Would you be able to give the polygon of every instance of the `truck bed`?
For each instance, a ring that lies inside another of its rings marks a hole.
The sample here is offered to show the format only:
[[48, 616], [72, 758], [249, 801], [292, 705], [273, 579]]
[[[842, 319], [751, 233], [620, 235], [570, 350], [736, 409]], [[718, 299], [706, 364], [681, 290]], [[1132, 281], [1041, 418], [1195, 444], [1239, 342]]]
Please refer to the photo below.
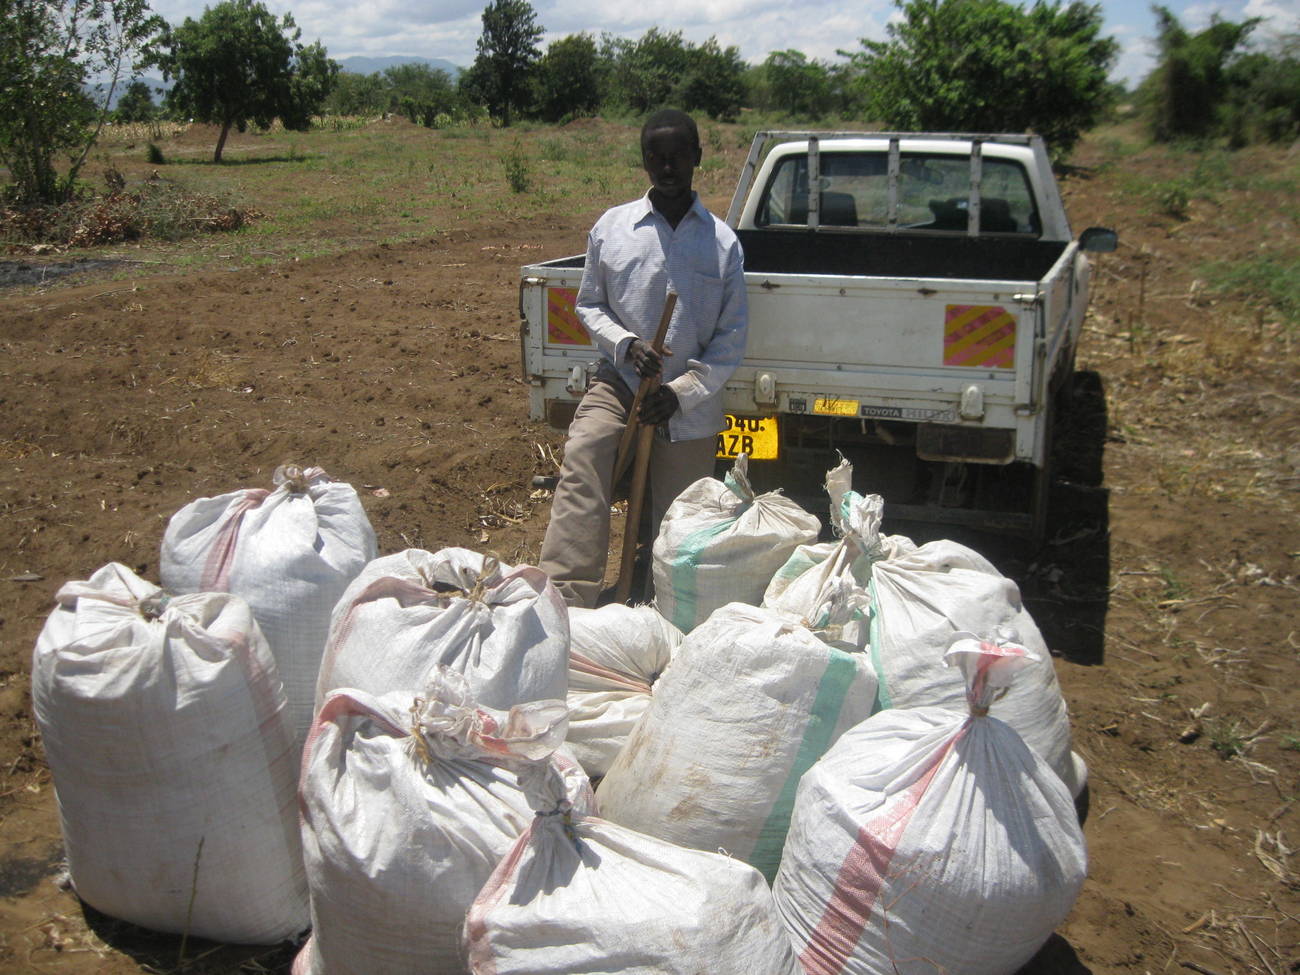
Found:
[[745, 255], [745, 270], [750, 273], [848, 275], [912, 278], [980, 279], [1040, 281], [1052, 267], [1068, 244], [1022, 238], [978, 237], [821, 231], [765, 229], [738, 231]]

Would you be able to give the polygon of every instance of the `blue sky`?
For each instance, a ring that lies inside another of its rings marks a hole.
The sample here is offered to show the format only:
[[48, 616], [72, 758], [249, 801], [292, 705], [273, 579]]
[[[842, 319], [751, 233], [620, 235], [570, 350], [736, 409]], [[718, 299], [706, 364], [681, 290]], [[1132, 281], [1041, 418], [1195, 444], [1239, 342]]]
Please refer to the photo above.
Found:
[[[662, 0], [654, 4], [610, 3], [606, 0], [532, 0], [538, 21], [546, 30], [544, 43], [581, 30], [637, 38], [654, 25], [665, 31], [681, 31], [686, 39], [699, 44], [714, 35], [723, 46], [737, 46], [746, 61], [759, 62], [772, 50], [794, 48], [813, 58], [836, 60], [836, 49], [857, 49], [859, 38], [884, 39], [887, 21], [898, 12], [891, 0]], [[320, 39], [334, 59], [355, 55], [409, 55], [445, 59], [464, 67], [473, 61], [484, 0], [262, 0], [275, 13], [291, 12], [306, 41]], [[1190, 29], [1206, 27], [1214, 13], [1232, 22], [1256, 16], [1266, 19], [1256, 36], [1300, 31], [1300, 0], [1167, 0], [1164, 4]], [[1119, 41], [1122, 52], [1113, 76], [1133, 84], [1150, 71], [1154, 20], [1150, 3], [1133, 0], [1101, 0], [1106, 33]], [[151, 0], [152, 9], [173, 24], [198, 14], [215, 0]]]

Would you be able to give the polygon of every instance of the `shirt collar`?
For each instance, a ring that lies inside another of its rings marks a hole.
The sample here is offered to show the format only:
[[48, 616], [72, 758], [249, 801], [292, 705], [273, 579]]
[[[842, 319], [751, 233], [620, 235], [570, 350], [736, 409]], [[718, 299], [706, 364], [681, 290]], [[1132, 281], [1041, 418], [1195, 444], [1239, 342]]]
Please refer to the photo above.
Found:
[[[649, 196], [649, 189], [638, 202], [640, 205], [634, 212], [633, 226], [638, 225], [656, 213]], [[702, 203], [697, 191], [692, 190], [692, 204], [683, 219], [693, 214], [702, 219], [707, 219], [709, 215], [707, 210]]]

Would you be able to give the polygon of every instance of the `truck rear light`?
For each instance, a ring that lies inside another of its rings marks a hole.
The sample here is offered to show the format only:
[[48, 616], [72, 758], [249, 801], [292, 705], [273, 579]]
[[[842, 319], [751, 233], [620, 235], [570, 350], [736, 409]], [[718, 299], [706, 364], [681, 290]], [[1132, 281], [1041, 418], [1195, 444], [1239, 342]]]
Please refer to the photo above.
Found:
[[917, 425], [916, 442], [916, 455], [924, 460], [1008, 464], [1014, 459], [1015, 430], [986, 427], [926, 423]]

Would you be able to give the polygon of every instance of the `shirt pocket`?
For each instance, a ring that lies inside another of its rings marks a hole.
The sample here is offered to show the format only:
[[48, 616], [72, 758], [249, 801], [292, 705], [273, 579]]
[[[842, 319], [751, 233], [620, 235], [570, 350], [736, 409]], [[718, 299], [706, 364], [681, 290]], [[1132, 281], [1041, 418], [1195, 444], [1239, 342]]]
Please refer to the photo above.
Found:
[[719, 278], [696, 272], [690, 274], [690, 291], [687, 296], [685, 311], [688, 317], [683, 324], [688, 332], [693, 335], [698, 344], [699, 351], [703, 351], [711, 339], [721, 312], [723, 296], [723, 281]]

